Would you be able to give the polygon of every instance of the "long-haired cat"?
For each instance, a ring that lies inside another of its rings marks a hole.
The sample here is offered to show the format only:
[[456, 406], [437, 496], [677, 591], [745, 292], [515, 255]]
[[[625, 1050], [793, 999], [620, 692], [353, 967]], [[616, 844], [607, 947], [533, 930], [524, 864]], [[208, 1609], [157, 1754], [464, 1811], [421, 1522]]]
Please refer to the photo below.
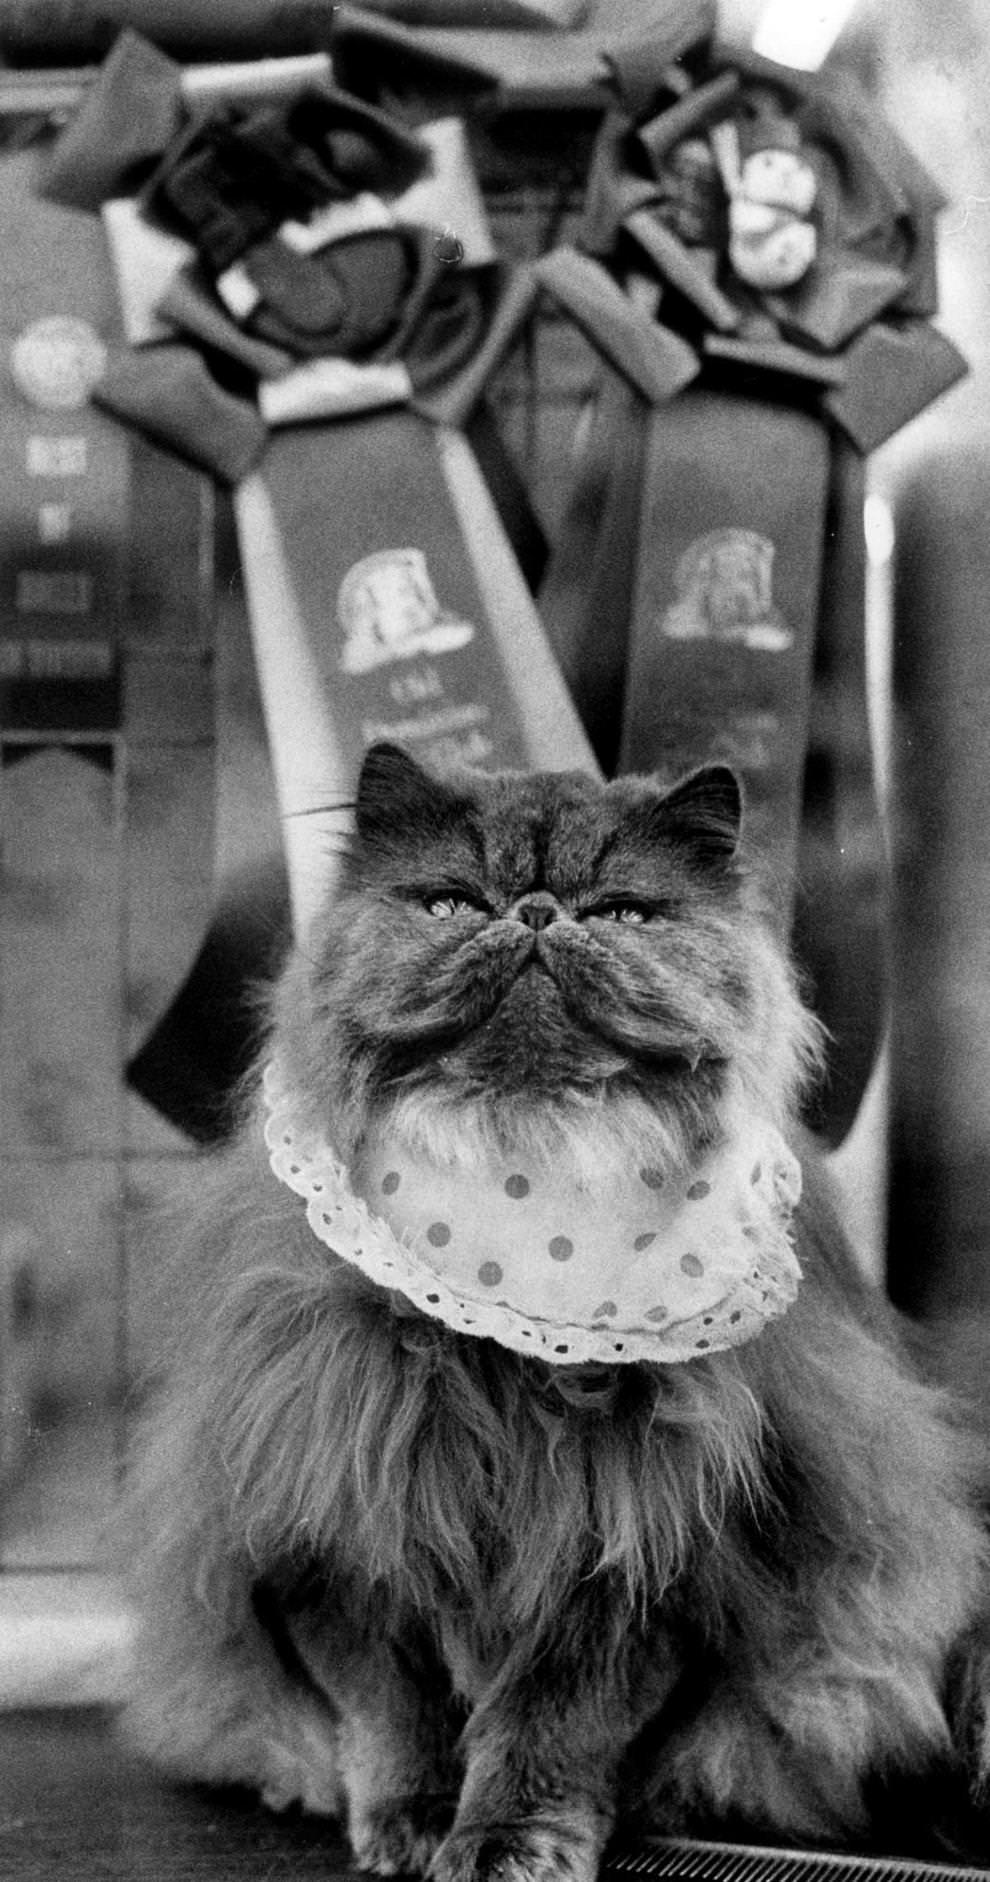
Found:
[[[859, 1277], [794, 1116], [818, 1055], [816, 1032], [738, 859], [740, 796], [731, 772], [710, 766], [670, 789], [644, 778], [600, 784], [582, 775], [430, 773], [396, 747], [378, 745], [363, 763], [344, 886], [280, 982], [265, 1057], [276, 1063], [274, 1136], [258, 1091], [235, 1142], [203, 1179], [209, 1190], [169, 1285], [175, 1319], [167, 1363], [135, 1457], [137, 1652], [128, 1726], [146, 1751], [176, 1775], [255, 1787], [268, 1803], [342, 1815], [358, 1866], [383, 1873], [430, 1871], [436, 1882], [589, 1882], [616, 1822], [671, 1830], [723, 1818], [786, 1837], [845, 1838], [862, 1830], [872, 1779], [957, 1758], [978, 1788], [988, 1775], [988, 1557], [981, 1505], [988, 1465], [952, 1402], [920, 1378], [891, 1311]], [[500, 1214], [534, 1186], [611, 1247], [611, 1297], [576, 1321], [574, 1228], [504, 1288]], [[706, 1232], [676, 1259], [666, 1304], [629, 1306], [644, 1273], [658, 1295], [666, 1231], [630, 1237], [656, 1192], [707, 1203]], [[472, 1286], [414, 1265], [399, 1203], [407, 1169], [440, 1259], [449, 1193], [463, 1212]], [[764, 1214], [751, 1219], [735, 1147], [755, 1135], [777, 1159]], [[365, 1189], [320, 1211], [338, 1171]], [[722, 1260], [738, 1279], [707, 1285]]]

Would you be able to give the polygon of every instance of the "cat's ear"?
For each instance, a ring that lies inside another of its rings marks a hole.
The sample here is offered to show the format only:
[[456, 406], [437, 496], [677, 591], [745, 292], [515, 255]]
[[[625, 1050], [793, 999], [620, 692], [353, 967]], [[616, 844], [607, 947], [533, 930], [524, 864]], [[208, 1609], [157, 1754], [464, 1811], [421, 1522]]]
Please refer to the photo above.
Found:
[[385, 741], [371, 745], [364, 758], [359, 776], [355, 805], [355, 822], [359, 838], [366, 843], [377, 845], [388, 842], [411, 826], [421, 829], [435, 828], [449, 819], [454, 796], [448, 787], [435, 778], [401, 747]]
[[738, 847], [742, 818], [742, 793], [736, 774], [727, 765], [713, 764], [696, 769], [663, 795], [656, 808], [654, 823], [667, 839], [688, 850], [695, 861], [708, 868], [722, 868], [732, 861]]

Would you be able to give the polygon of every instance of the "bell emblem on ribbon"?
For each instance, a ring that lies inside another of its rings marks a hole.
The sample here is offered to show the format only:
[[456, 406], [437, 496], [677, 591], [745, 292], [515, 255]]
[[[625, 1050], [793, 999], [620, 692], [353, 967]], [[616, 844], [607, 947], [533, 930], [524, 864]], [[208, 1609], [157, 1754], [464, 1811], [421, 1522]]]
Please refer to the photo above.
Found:
[[443, 610], [434, 589], [422, 550], [412, 547], [377, 551], [359, 560], [346, 574], [338, 591], [337, 614], [343, 637], [340, 661], [343, 672], [357, 674], [418, 654], [441, 654], [466, 645], [475, 636], [474, 624]]
[[792, 636], [773, 600], [772, 585], [774, 544], [758, 532], [741, 527], [712, 531], [691, 543], [677, 563], [674, 579], [678, 597], [664, 614], [662, 631], [669, 638], [682, 640], [704, 638], [738, 642], [758, 651], [782, 651], [792, 644]]

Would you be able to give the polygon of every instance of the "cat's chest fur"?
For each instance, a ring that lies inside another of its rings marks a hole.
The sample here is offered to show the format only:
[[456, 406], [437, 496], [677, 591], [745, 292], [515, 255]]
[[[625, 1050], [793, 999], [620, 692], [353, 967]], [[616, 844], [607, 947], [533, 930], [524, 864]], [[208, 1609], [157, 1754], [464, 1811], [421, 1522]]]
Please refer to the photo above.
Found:
[[[239, 1322], [249, 1345], [268, 1320], [263, 1338], [293, 1352], [294, 1391], [243, 1396], [223, 1431], [224, 1473], [244, 1504], [267, 1512], [252, 1541], [261, 1573], [287, 1589], [342, 1585], [350, 1601], [371, 1611], [432, 1617], [465, 1664], [489, 1665], [519, 1639], [549, 1632], [588, 1587], [623, 1629], [638, 1629], [675, 1590], [716, 1611], [727, 1554], [713, 1556], [710, 1536], [759, 1498], [764, 1465], [762, 1420], [736, 1354], [682, 1366], [551, 1367], [424, 1319], [397, 1295], [390, 1299], [342, 1264], [333, 1264], [312, 1237], [305, 1241], [305, 1282], [258, 1297]], [[244, 1352], [242, 1377], [251, 1376], [251, 1356]], [[307, 1234], [291, 1220], [293, 1239]]]

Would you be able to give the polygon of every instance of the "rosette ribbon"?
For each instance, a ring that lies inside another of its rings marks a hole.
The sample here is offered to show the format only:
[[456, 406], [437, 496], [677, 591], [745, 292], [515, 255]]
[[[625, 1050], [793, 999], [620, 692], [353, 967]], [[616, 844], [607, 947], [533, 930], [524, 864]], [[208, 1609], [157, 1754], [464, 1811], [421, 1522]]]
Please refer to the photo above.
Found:
[[681, 348], [684, 380], [666, 400], [606, 385], [573, 484], [570, 506], [540, 596], [541, 613], [603, 767], [638, 770], [721, 757], [735, 765], [747, 787], [750, 831], [784, 930], [792, 926], [836, 1047], [820, 1124], [837, 1141], [854, 1117], [884, 1023], [884, 875], [866, 714], [864, 457], [964, 375], [964, 359], [931, 322], [935, 309], [935, 218], [943, 199], [931, 179], [850, 79], [794, 72], [754, 56], [724, 59], [702, 38], [673, 63], [660, 64], [647, 46], [612, 64], [614, 104], [603, 120], [590, 169], [581, 242], [668, 349]]
[[[594, 768], [595, 761], [537, 618], [528, 588], [469, 439], [450, 422], [477, 415], [470, 434], [507, 506], [518, 494], [497, 435], [483, 419], [476, 368], [509, 283], [495, 256], [458, 122], [449, 118], [414, 132], [336, 87], [322, 70], [286, 92], [186, 96], [181, 68], [134, 33], [125, 33], [45, 160], [40, 190], [66, 210], [102, 214], [125, 337], [105, 332], [106, 364], [91, 387], [93, 404], [231, 487], [253, 646], [284, 837], [296, 929], [330, 890], [359, 760], [371, 739], [390, 735], [429, 757], [486, 765]], [[259, 934], [258, 896], [268, 897], [269, 927], [281, 921], [278, 873], [267, 851], [248, 869], [218, 853], [215, 918], [185, 982], [130, 1064], [131, 1081], [179, 1124], [205, 1138], [225, 1127], [223, 1067], [214, 1091], [199, 1090], [194, 1114], [175, 1090], [172, 1066], [207, 1059], [225, 963], [240, 987], [252, 982], [249, 940]], [[258, 979], [271, 973], [271, 947], [256, 951]], [[522, 505], [522, 544], [541, 547]], [[230, 716], [221, 697], [216, 718], [222, 729]]]
[[755, 375], [808, 387], [822, 410], [864, 455], [877, 447], [965, 374], [966, 365], [956, 348], [936, 329], [935, 218], [945, 199], [933, 181], [849, 76], [800, 73], [753, 55], [724, 64], [705, 48], [669, 71], [645, 103], [633, 72], [615, 73], [622, 104], [605, 119], [590, 176], [582, 245], [624, 274], [646, 270], [662, 289], [661, 321], [693, 344], [703, 362], [743, 390]]

